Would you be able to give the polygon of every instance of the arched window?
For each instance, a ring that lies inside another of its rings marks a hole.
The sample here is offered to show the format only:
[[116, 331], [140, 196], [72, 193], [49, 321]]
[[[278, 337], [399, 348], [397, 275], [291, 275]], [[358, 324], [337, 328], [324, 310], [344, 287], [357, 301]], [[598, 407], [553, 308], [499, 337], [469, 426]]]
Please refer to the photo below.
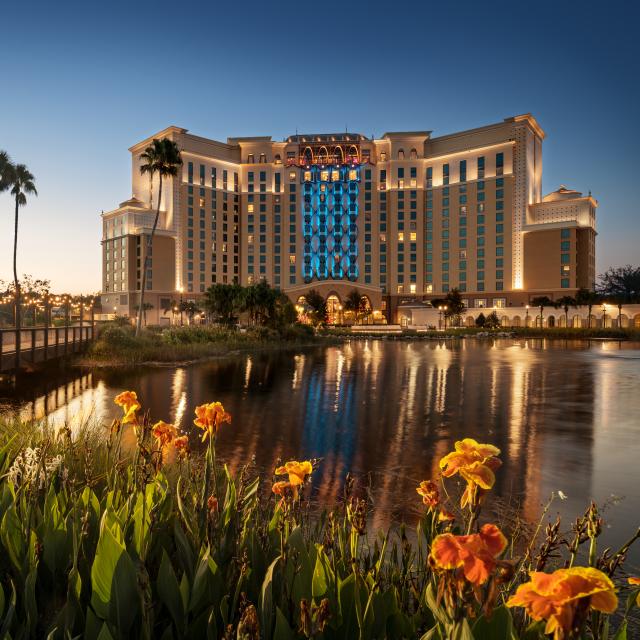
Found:
[[405, 156], [404, 150], [399, 148], [397, 156], [399, 160], [404, 160]]
[[313, 164], [314, 160], [313, 153], [311, 148], [307, 146], [304, 150], [303, 153], [303, 160], [305, 164]]
[[351, 145], [349, 149], [349, 152], [350, 160], [357, 162], [359, 161], [359, 154], [358, 149], [355, 145]]
[[417, 150], [414, 148], [412, 148], [410, 152], [410, 159], [417, 159]]
[[260, 163], [265, 163], [267, 162], [266, 155], [265, 153], [260, 153], [259, 160]]
[[324, 164], [323, 163], [328, 163], [328, 152], [327, 147], [323, 146], [319, 148], [318, 155], [318, 163]]
[[380, 153], [380, 161], [382, 162], [386, 162], [387, 160], [387, 153], [383, 151], [383, 152]]
[[254, 154], [248, 154], [247, 158], [247, 162], [248, 164], [252, 164], [255, 163], [255, 159]]
[[274, 157], [274, 163], [276, 164], [280, 164], [282, 163], [281, 156], [280, 154], [276, 154]]

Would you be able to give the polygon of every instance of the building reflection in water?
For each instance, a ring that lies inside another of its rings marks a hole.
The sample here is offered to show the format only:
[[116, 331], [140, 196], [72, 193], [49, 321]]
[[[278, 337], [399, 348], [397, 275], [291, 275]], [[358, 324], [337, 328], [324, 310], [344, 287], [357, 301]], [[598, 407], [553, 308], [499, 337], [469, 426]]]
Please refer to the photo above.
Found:
[[640, 427], [632, 422], [640, 407], [640, 351], [632, 345], [595, 345], [538, 340], [479, 340], [402, 342], [362, 341], [295, 352], [261, 352], [181, 368], [125, 371], [97, 371], [66, 380], [54, 388], [33, 391], [33, 398], [15, 398], [24, 417], [37, 418], [47, 414], [55, 421], [69, 421], [86, 411], [100, 417], [117, 415], [112, 399], [121, 389], [134, 388], [155, 419], [169, 419], [189, 433], [196, 404], [219, 399], [233, 415], [233, 422], [222, 429], [218, 438], [219, 455], [234, 469], [253, 460], [260, 469], [271, 472], [278, 459], [323, 458], [313, 477], [315, 498], [325, 504], [339, 498], [347, 472], [359, 477], [361, 487], [369, 484], [375, 505], [374, 525], [385, 526], [395, 519], [416, 517], [421, 507], [415, 488], [420, 480], [437, 477], [439, 459], [452, 448], [456, 440], [469, 436], [501, 448], [504, 465], [497, 475], [496, 494], [510, 504], [520, 504], [526, 518], [534, 520], [551, 492], [561, 490], [570, 497], [558, 507], [573, 517], [592, 496], [602, 500], [612, 492], [632, 494], [624, 509], [639, 509], [640, 499], [627, 488], [640, 448]]

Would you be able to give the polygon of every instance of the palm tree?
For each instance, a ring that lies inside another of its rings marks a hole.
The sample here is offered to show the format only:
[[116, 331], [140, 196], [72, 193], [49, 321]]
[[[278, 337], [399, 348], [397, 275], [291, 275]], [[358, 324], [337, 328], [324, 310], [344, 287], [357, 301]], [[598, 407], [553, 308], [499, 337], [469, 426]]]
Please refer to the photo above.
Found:
[[576, 305], [586, 305], [588, 308], [588, 328], [591, 328], [592, 312], [593, 306], [599, 304], [601, 300], [601, 296], [597, 292], [587, 289], [581, 289], [577, 292], [576, 299]]
[[555, 307], [555, 303], [547, 296], [539, 296], [531, 299], [531, 305], [540, 309], [540, 326], [542, 329], [544, 322], [543, 312], [545, 307]]
[[344, 310], [348, 312], [353, 312], [357, 324], [359, 317], [359, 312], [361, 311], [361, 307], [362, 297], [359, 291], [354, 287], [345, 298], [344, 303]]
[[20, 293], [20, 284], [17, 273], [17, 250], [18, 232], [19, 210], [20, 206], [25, 206], [27, 202], [27, 194], [37, 196], [37, 191], [35, 185], [35, 179], [24, 164], [20, 164], [14, 165], [10, 163], [5, 165], [2, 182], [7, 185], [15, 199], [14, 245], [13, 256], [13, 262], [14, 284], [16, 299], [16, 349], [15, 353], [16, 361], [16, 368], [18, 368], [20, 363], [20, 332], [21, 324]]
[[153, 227], [147, 242], [147, 248], [145, 255], [136, 328], [136, 335], [140, 335], [144, 309], [144, 299], [149, 261], [152, 245], [158, 222], [161, 203], [163, 178], [177, 176], [178, 168], [183, 164], [180, 151], [175, 141], [166, 139], [154, 139], [151, 145], [147, 147], [140, 157], [144, 162], [140, 167], [140, 174], [149, 173], [152, 178], [155, 173], [159, 175], [158, 197]]
[[569, 328], [568, 321], [568, 312], [570, 307], [575, 308], [577, 304], [575, 299], [570, 296], [563, 296], [556, 301], [556, 305], [562, 308], [564, 312], [565, 316], [565, 328]]

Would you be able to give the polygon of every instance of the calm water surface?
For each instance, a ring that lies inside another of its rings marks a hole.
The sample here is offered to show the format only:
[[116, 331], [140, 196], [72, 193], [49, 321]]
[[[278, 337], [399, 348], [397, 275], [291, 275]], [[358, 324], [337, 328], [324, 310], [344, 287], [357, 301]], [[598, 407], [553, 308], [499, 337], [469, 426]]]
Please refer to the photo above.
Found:
[[506, 502], [518, 505], [526, 520], [536, 520], [551, 492], [561, 490], [569, 499], [554, 503], [551, 512], [573, 518], [592, 498], [607, 505], [607, 543], [622, 543], [640, 523], [640, 345], [631, 343], [472, 339], [450, 343], [431, 341], [411, 342], [359, 341], [338, 346], [299, 351], [246, 354], [189, 367], [79, 372], [47, 386], [0, 392], [4, 411], [19, 411], [26, 418], [48, 416], [55, 425], [92, 415], [108, 419], [120, 413], [111, 401], [122, 389], [135, 389], [153, 417], [170, 421], [190, 432], [195, 405], [219, 399], [233, 415], [233, 425], [224, 427], [219, 436], [219, 454], [235, 468], [255, 458], [260, 468], [271, 469], [277, 459], [321, 457], [324, 461], [313, 475], [316, 498], [325, 503], [339, 496], [347, 472], [371, 481], [375, 526], [385, 526], [396, 519], [415, 519], [420, 503], [414, 488], [420, 480], [436, 476], [438, 459], [452, 448], [455, 440], [468, 436], [500, 446], [504, 465], [497, 475], [496, 493]]

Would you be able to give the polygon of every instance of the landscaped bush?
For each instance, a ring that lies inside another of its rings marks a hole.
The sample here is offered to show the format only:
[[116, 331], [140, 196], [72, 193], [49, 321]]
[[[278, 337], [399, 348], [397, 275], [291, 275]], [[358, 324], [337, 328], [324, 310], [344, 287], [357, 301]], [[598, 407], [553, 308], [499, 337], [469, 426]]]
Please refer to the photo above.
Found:
[[456, 442], [455, 450], [440, 460], [441, 477], [423, 481], [416, 489], [425, 509], [412, 544], [403, 526], [394, 532], [368, 532], [370, 503], [355, 493], [348, 479], [340, 505], [320, 515], [310, 510], [306, 495], [317, 461], [290, 461], [275, 468], [273, 478], [260, 478], [249, 464], [234, 475], [216, 460], [215, 439], [219, 429], [232, 429], [231, 417], [219, 402], [198, 406], [194, 423], [207, 450], [202, 454], [191, 453], [190, 438], [163, 421], [152, 422], [133, 392], [124, 392], [115, 399], [124, 412], [107, 430], [101, 447], [88, 435], [73, 437], [70, 431], [26, 430], [4, 423], [0, 437], [0, 638], [194, 638], [291, 639], [384, 638], [536, 640], [548, 634], [558, 640], [638, 637], [630, 619], [637, 609], [638, 579], [619, 585], [626, 553], [640, 532], [618, 551], [598, 553], [597, 542], [604, 524], [594, 504], [575, 522], [571, 536], [561, 536], [559, 522], [549, 525], [541, 538], [539, 528], [518, 553], [513, 533], [482, 519], [482, 506], [489, 496], [501, 463], [498, 448], [469, 439]]

